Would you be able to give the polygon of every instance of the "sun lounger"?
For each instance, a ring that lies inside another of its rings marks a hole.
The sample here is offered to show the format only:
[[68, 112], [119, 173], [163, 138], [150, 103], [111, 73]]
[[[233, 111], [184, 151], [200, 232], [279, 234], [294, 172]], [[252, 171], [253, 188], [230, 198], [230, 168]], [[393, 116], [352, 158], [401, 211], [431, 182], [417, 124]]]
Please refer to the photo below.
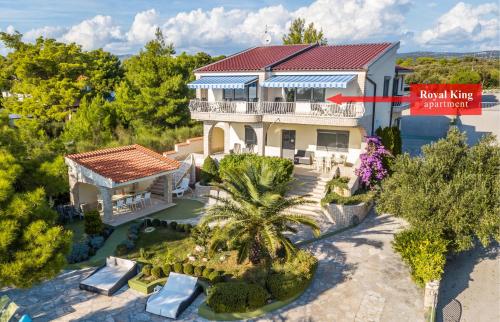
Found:
[[103, 266], [97, 269], [88, 277], [79, 284], [80, 289], [105, 295], [110, 296], [113, 294], [126, 284], [127, 284], [128, 280], [137, 274], [137, 264], [133, 261], [109, 256], [106, 260], [106, 265]]
[[201, 292], [201, 287], [198, 283], [197, 278], [182, 274], [174, 273], [170, 273], [166, 284], [157, 292], [150, 296], [145, 307], [147, 312], [159, 315], [165, 317], [175, 319], [188, 307]]

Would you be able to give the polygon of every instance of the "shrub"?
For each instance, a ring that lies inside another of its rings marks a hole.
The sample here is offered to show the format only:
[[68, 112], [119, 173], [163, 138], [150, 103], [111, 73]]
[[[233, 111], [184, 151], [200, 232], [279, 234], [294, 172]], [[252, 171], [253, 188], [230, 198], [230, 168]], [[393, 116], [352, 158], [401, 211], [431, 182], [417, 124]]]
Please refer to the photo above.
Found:
[[163, 273], [162, 268], [158, 266], [154, 266], [151, 270], [151, 276], [155, 279], [159, 279], [163, 277]]
[[181, 232], [185, 232], [185, 225], [183, 224], [178, 224], [176, 227], [176, 231]]
[[202, 273], [202, 277], [207, 278], [205, 279], [209, 279], [210, 273], [214, 272], [213, 271], [213, 269], [211, 268], [205, 268]]
[[212, 271], [208, 276], [208, 280], [212, 283], [214, 284], [222, 281], [222, 278], [221, 273], [220, 275], [218, 271]]
[[162, 220], [161, 222], [161, 226], [167, 228], [168, 226], [168, 222], [166, 220]]
[[140, 248], [139, 252], [140, 256], [140, 258], [144, 259], [145, 260], [149, 259], [150, 255], [144, 248]]
[[176, 230], [177, 224], [177, 222], [175, 221], [173, 221], [169, 223], [169, 225], [170, 229], [175, 230]]
[[172, 265], [168, 264], [166, 264], [162, 266], [163, 275], [167, 277], [168, 277], [170, 273], [172, 270]]
[[193, 225], [188, 223], [186, 224], [185, 225], [185, 231], [186, 233], [190, 233], [192, 230], [193, 229]]
[[128, 251], [129, 249], [129, 251], [132, 250], [135, 246], [135, 242], [132, 240], [129, 239], [124, 242], [124, 243]]
[[159, 227], [161, 224], [161, 223], [160, 219], [156, 218], [155, 217], [152, 221], [152, 225], [155, 227]]
[[187, 275], [193, 275], [194, 269], [193, 265], [190, 263], [187, 263], [183, 264], [183, 273]]
[[282, 183], [287, 182], [291, 179], [293, 171], [293, 163], [291, 160], [277, 157], [261, 156], [253, 154], [233, 154], [224, 157], [220, 162], [219, 169], [220, 178], [224, 181], [227, 177], [227, 174], [234, 169], [244, 169], [250, 165], [260, 168], [264, 165], [272, 169], [273, 172], [277, 174], [276, 181], [273, 185], [278, 185]]
[[84, 229], [86, 234], [91, 235], [99, 235], [102, 233], [104, 226], [100, 215], [98, 211], [94, 210], [92, 211], [85, 212], [84, 217]]
[[285, 300], [303, 291], [308, 285], [313, 276], [314, 271], [317, 264], [317, 260], [314, 256], [307, 252], [300, 249], [291, 260], [283, 262], [274, 262], [272, 266], [273, 271], [267, 278], [266, 285], [273, 297], [279, 300]]
[[127, 254], [127, 253], [129, 249], [127, 246], [126, 242], [124, 242], [116, 246], [115, 251], [115, 255], [119, 256], [123, 256], [123, 255]]
[[415, 229], [410, 229], [399, 232], [395, 235], [393, 243], [393, 248], [401, 255], [403, 259], [410, 267], [412, 276], [417, 285], [423, 287], [429, 281], [440, 279], [443, 272], [446, 261], [447, 243], [444, 239], [439, 236], [435, 236], [428, 232]]
[[265, 289], [258, 285], [254, 284], [250, 284], [243, 282], [231, 282], [227, 283], [218, 283], [209, 289], [206, 303], [215, 313], [244, 312], [256, 309], [265, 305], [268, 297], [269, 296]]
[[376, 135], [380, 137], [383, 145], [391, 152], [394, 157], [402, 153], [402, 143], [400, 129], [396, 126], [391, 127], [377, 128]]
[[219, 171], [218, 166], [215, 160], [214, 160], [209, 156], [205, 159], [201, 169], [200, 176], [200, 184], [205, 186], [209, 185], [213, 182], [219, 182], [220, 180], [219, 175]]
[[104, 237], [100, 236], [95, 236], [91, 237], [89, 242], [91, 247], [95, 250], [96, 250], [102, 247], [104, 243]]
[[147, 218], [145, 219], [144, 219], [142, 223], [143, 223], [143, 227], [148, 227], [152, 225], [152, 223], [151, 219]]
[[151, 265], [145, 265], [144, 267], [143, 265], [141, 272], [142, 272], [144, 276], [148, 277], [150, 276], [152, 272], [152, 268]]
[[134, 241], [138, 239], [138, 235], [131, 232], [127, 235], [127, 236], [129, 240], [130, 240]]
[[355, 173], [360, 179], [363, 186], [374, 190], [378, 183], [388, 175], [388, 169], [383, 160], [391, 155], [389, 151], [383, 146], [379, 136], [366, 136], [366, 151], [360, 155], [361, 164], [359, 168], [355, 169]]
[[356, 193], [351, 196], [342, 196], [335, 192], [331, 191], [322, 198], [321, 203], [322, 207], [332, 203], [344, 205], [356, 205], [365, 202], [371, 202], [375, 196], [375, 192], [373, 191], [363, 189], [359, 189]]
[[174, 272], [178, 273], [182, 273], [183, 271], [183, 267], [182, 263], [175, 263], [173, 266]]
[[194, 275], [198, 277], [201, 277], [203, 272], [204, 267], [202, 266], [198, 266], [194, 267]]
[[71, 253], [69, 254], [67, 259], [69, 263], [76, 263], [84, 261], [88, 259], [89, 257], [89, 253], [90, 249], [87, 242], [86, 241], [84, 242], [74, 243], [72, 247]]

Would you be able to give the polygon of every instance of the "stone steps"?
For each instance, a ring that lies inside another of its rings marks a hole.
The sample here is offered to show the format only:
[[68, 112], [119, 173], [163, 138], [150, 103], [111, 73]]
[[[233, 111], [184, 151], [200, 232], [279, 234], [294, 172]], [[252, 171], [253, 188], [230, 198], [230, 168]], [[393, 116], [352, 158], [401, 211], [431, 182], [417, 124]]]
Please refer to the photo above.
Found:
[[296, 180], [292, 188], [288, 194], [290, 196], [302, 196], [307, 195], [306, 199], [311, 201], [311, 203], [297, 206], [291, 209], [292, 213], [311, 216], [318, 221], [326, 221], [330, 222], [330, 220], [325, 214], [320, 204], [320, 202], [325, 193], [326, 186], [329, 180], [328, 178], [322, 177], [317, 177], [301, 175], [295, 175]]

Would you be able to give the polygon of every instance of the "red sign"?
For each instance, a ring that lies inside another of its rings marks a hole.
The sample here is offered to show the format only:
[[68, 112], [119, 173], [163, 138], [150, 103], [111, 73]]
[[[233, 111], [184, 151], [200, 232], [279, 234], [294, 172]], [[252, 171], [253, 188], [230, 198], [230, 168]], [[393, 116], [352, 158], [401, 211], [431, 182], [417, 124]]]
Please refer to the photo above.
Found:
[[377, 102], [381, 103], [410, 102], [410, 115], [481, 115], [482, 88], [480, 84], [412, 84], [410, 87], [410, 96], [391, 96], [387, 97], [375, 96], [345, 96], [337, 94], [326, 99], [332, 103], [341, 104], [348, 102]]
[[480, 84], [412, 84], [410, 87], [410, 115], [481, 115], [482, 88]]

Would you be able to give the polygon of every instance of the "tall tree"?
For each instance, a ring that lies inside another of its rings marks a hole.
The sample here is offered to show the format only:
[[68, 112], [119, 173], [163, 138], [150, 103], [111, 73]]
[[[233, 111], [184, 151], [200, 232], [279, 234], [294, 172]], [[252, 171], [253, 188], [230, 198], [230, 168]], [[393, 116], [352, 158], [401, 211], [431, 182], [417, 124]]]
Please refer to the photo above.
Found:
[[310, 23], [306, 28], [305, 19], [300, 18], [296, 18], [292, 23], [287, 34], [283, 36], [283, 44], [309, 44], [318, 43], [323, 45], [328, 43], [322, 32], [321, 28], [319, 31], [315, 28], [314, 23]]
[[226, 172], [225, 181], [221, 184], [214, 184], [221, 190], [228, 194], [227, 198], [221, 197], [215, 198], [218, 202], [209, 208], [201, 224], [224, 223], [218, 233], [214, 235], [211, 245], [212, 250], [217, 249], [222, 241], [237, 244], [238, 254], [238, 261], [242, 262], [248, 258], [253, 264], [257, 264], [266, 259], [275, 257], [278, 250], [283, 250], [288, 258], [295, 254], [296, 248], [284, 233], [297, 231], [291, 225], [304, 225], [310, 227], [317, 236], [319, 232], [319, 228], [315, 220], [307, 216], [292, 214], [288, 212], [292, 207], [308, 202], [301, 197], [285, 197], [276, 191], [273, 183], [277, 182], [276, 173], [269, 167], [264, 165], [260, 167], [250, 166], [243, 171], [236, 169], [231, 169]]
[[10, 286], [23, 287], [29, 287], [36, 283], [55, 276], [66, 264], [66, 256], [70, 248], [72, 237], [71, 233], [56, 225], [56, 213], [50, 209], [46, 202], [43, 188], [39, 188], [33, 191], [22, 193], [15, 193], [14, 183], [22, 169], [16, 162], [13, 156], [4, 149], [0, 149], [0, 287]]
[[423, 157], [411, 158], [406, 154], [398, 156], [393, 165], [394, 174], [383, 182], [382, 191], [377, 206], [380, 213], [390, 213], [405, 219], [414, 227], [443, 238], [448, 242], [448, 249], [453, 252], [459, 252], [473, 248], [476, 237], [486, 246], [494, 239], [500, 240], [500, 206], [498, 202], [500, 198], [500, 147], [492, 136], [486, 136], [476, 145], [472, 147], [467, 146], [465, 136], [455, 128], [451, 128], [446, 138], [422, 148]]
[[0, 79], [0, 84], [14, 95], [4, 100], [4, 106], [11, 111], [27, 116], [32, 116], [47, 122], [64, 120], [86, 95], [94, 96], [98, 94], [105, 96], [109, 96], [115, 84], [120, 80], [122, 71], [117, 57], [101, 50], [88, 52], [82, 51], [80, 46], [75, 44], [66, 44], [41, 37], [33, 43], [23, 43], [18, 33], [14, 34], [0, 33], [0, 40], [9, 48], [13, 50], [1, 64]]

